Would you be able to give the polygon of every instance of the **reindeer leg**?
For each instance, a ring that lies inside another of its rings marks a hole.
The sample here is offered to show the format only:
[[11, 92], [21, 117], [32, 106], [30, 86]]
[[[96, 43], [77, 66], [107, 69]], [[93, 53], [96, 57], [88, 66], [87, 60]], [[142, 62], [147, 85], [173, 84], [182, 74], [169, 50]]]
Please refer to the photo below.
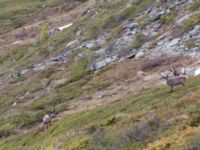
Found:
[[42, 127], [43, 131], [45, 131], [45, 124], [44, 122]]
[[49, 129], [48, 128], [48, 123], [45, 123], [45, 130]]
[[53, 125], [52, 124], [51, 121], [50, 119], [49, 126]]
[[171, 91], [169, 92], [173, 92], [173, 86], [171, 86]]
[[45, 125], [45, 130], [49, 129], [48, 128], [48, 124]]

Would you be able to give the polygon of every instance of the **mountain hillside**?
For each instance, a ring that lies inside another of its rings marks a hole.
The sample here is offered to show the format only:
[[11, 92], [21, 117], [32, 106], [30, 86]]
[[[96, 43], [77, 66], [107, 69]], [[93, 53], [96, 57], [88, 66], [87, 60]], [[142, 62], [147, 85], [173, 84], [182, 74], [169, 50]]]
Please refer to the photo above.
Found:
[[[200, 60], [200, 0], [194, 0], [97, 0], [1, 0], [0, 5], [0, 150], [144, 150], [200, 150]], [[166, 82], [167, 74], [171, 76], [171, 68], [186, 70], [185, 84], [175, 86], [172, 93]], [[43, 128], [43, 117], [50, 112], [55, 112], [51, 125], [47, 130]]]

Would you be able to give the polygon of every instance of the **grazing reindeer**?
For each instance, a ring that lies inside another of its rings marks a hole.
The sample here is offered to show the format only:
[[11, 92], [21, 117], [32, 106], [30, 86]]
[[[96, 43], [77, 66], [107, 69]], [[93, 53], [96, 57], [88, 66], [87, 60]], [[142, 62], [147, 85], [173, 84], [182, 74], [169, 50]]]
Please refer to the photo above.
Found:
[[174, 67], [173, 66], [170, 70], [173, 74], [175, 76], [186, 75], [186, 69], [184, 68], [178, 68], [178, 69]]
[[43, 130], [49, 129], [48, 128], [50, 125], [51, 127], [51, 122], [54, 117], [55, 119], [55, 112], [50, 112], [50, 113], [45, 115], [43, 118]]
[[161, 74], [160, 74], [162, 79], [165, 79], [167, 81], [167, 85], [171, 87], [171, 92], [173, 92], [174, 85], [175, 86], [176, 86], [180, 85], [185, 86], [185, 84], [187, 77], [185, 76], [171, 77], [170, 78], [168, 73], [166, 76], [165, 76]]

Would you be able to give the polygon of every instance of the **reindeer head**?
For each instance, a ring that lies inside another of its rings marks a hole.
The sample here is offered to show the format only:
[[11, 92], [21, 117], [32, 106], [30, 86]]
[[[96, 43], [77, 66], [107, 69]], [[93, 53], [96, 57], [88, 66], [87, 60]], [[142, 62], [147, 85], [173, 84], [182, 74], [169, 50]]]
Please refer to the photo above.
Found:
[[169, 70], [170, 72], [174, 72], [176, 69], [173, 65]]
[[50, 111], [48, 115], [52, 118], [55, 118], [56, 116], [56, 115], [55, 111]]
[[169, 76], [169, 73], [165, 75], [164, 75], [160, 73], [161, 78], [159, 79], [163, 79], [168, 80]]

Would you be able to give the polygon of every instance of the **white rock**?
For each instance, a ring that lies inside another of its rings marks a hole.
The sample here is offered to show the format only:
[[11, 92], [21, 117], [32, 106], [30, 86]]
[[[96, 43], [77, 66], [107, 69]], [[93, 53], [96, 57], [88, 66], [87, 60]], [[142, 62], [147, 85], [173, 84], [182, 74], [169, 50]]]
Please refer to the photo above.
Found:
[[173, 39], [168, 45], [168, 47], [171, 47], [175, 45], [179, 44], [179, 43], [181, 39], [179, 38], [175, 38], [177, 39]]
[[23, 42], [21, 41], [17, 41], [15, 42], [14, 42], [10, 45], [15, 45], [20, 44]]
[[13, 102], [12, 105], [12, 106], [16, 106], [17, 104], [17, 102]]
[[145, 53], [143, 51], [139, 51], [135, 56], [135, 59], [139, 59], [144, 57]]
[[64, 26], [58, 27], [57, 29], [61, 31], [70, 27], [74, 24], [73, 23], [69, 23], [71, 24], [68, 24]]
[[30, 70], [28, 69], [23, 69], [23, 71], [22, 69], [20, 73], [23, 75], [25, 74]]
[[108, 63], [104, 60], [102, 61], [100, 61], [95, 64], [95, 70], [97, 70], [101, 68], [106, 66], [107, 64]]
[[199, 68], [195, 70], [194, 75], [195, 76], [196, 76], [200, 75], [200, 68]]
[[67, 47], [71, 47], [70, 46], [78, 43], [78, 42], [77, 38], [76, 40], [74, 40], [68, 43], [67, 46]]
[[44, 70], [46, 66], [42, 64], [38, 64], [34, 65], [33, 71], [34, 70], [35, 71], [39, 71]]

